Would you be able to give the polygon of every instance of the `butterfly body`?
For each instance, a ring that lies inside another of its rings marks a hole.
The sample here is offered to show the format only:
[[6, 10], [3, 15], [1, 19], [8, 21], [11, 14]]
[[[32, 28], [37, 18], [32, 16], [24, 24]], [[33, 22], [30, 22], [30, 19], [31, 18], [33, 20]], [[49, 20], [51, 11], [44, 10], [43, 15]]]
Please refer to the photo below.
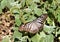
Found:
[[43, 29], [44, 23], [44, 22], [46, 19], [48, 15], [46, 14], [42, 14], [40, 17], [28, 23], [24, 24], [23, 24], [19, 27], [19, 31], [23, 31], [28, 32], [34, 34], [38, 32], [42, 29]]

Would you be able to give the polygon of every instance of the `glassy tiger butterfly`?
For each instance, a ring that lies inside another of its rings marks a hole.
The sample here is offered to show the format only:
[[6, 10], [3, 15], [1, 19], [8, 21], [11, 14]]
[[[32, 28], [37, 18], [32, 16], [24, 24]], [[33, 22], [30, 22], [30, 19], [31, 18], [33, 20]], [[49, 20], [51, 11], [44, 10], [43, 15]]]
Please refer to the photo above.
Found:
[[20, 27], [19, 25], [19, 31], [23, 31], [28, 32], [34, 34], [38, 32], [42, 29], [43, 29], [44, 23], [44, 22], [48, 16], [47, 14], [42, 14], [40, 17], [28, 23], [24, 24], [23, 23]]

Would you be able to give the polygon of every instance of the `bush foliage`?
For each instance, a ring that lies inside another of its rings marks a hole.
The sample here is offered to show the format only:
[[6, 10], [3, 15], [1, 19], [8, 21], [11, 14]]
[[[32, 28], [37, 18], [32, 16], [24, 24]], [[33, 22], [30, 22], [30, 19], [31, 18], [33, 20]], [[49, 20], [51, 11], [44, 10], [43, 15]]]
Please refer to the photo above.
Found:
[[[3, 13], [4, 13], [8, 11], [12, 14], [14, 15], [15, 19], [15, 23], [13, 27], [13, 29], [14, 32], [11, 39], [9, 36], [10, 35], [6, 35], [2, 40], [2, 42], [13, 42], [10, 40], [12, 39], [13, 41], [14, 42], [60, 42], [60, 0], [0, 0], [0, 14]], [[25, 34], [18, 31], [19, 28], [18, 27], [23, 24], [27, 23], [34, 20], [42, 14], [43, 14], [46, 13], [48, 14], [48, 18], [46, 20], [44, 24], [44, 28], [41, 32], [34, 34], [36, 35], [31, 35], [31, 36], [30, 38], [28, 34], [25, 35]]]

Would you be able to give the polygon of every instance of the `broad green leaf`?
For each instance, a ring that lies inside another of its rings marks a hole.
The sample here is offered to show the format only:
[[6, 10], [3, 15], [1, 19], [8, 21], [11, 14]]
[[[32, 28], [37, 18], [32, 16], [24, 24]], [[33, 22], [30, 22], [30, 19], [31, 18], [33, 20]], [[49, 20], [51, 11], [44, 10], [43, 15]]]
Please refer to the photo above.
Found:
[[53, 10], [57, 8], [56, 4], [57, 3], [53, 2], [50, 7], [52, 7]]
[[7, 0], [3, 0], [1, 3], [2, 10], [6, 5], [7, 7]]
[[[47, 0], [44, 5], [44, 8], [48, 8], [50, 6], [50, 4], [48, 4]], [[48, 7], [47, 7], [47, 6], [48, 6]]]
[[45, 35], [47, 36], [43, 38], [43, 36], [40, 40], [40, 42], [54, 42], [54, 37], [51, 33], [50, 35]]
[[30, 38], [28, 36], [24, 36], [19, 39], [20, 41], [21, 42], [28, 42], [27, 40], [28, 38], [29, 42], [30, 42], [31, 42]]
[[28, 22], [32, 21], [37, 18], [33, 15], [30, 15], [30, 13], [26, 13], [28, 14], [24, 14], [23, 17], [27, 23]]
[[3, 42], [11, 42], [9, 36], [5, 36], [2, 41]]
[[46, 19], [48, 24], [51, 25], [53, 25], [53, 22], [49, 17]]
[[27, 21], [28, 22], [32, 21], [36, 19], [36, 17], [32, 15], [30, 15]]
[[19, 15], [15, 15], [15, 23], [18, 27], [21, 23], [21, 20], [19, 19]]
[[43, 37], [40, 39], [40, 42], [46, 42], [44, 40], [46, 39]]
[[15, 14], [15, 23], [18, 27], [21, 23], [21, 20], [19, 19], [20, 17], [19, 16], [20, 12], [19, 8], [15, 7], [12, 7], [10, 10], [11, 12]]
[[46, 37], [46, 35], [43, 31], [41, 32], [40, 33], [40, 37], [43, 38], [41, 37]]
[[54, 9], [53, 8], [49, 8], [49, 12], [53, 13], [54, 11]]
[[[54, 42], [54, 37], [51, 33], [50, 35], [42, 35], [41, 39], [40, 37], [40, 42]], [[44, 36], [46, 37], [43, 37]]]
[[33, 1], [31, 0], [26, 0], [26, 4], [27, 6], [31, 5]]
[[12, 12], [10, 13], [20, 14], [20, 9], [17, 7], [11, 7], [10, 11]]
[[14, 7], [21, 8], [21, 4], [17, 2], [20, 2], [18, 1], [14, 2], [12, 2], [10, 3], [11, 7]]
[[58, 3], [60, 3], [60, 0], [57, 0]]
[[35, 3], [34, 3], [33, 3], [29, 6], [28, 7], [33, 10], [38, 7], [37, 6]]
[[32, 11], [30, 8], [26, 8], [25, 10], [24, 8], [24, 12], [29, 13], [33, 12]]
[[50, 26], [44, 25], [44, 31], [49, 34], [51, 34], [55, 29], [54, 30], [55, 26]]
[[26, 21], [28, 19], [30, 14], [29, 13], [24, 15], [23, 16], [23, 17]]
[[21, 2], [21, 6], [24, 7], [25, 5], [25, 0], [22, 0]]
[[44, 42], [54, 42], [54, 37], [51, 33], [50, 35], [47, 35], [44, 40]]
[[42, 13], [42, 10], [38, 8], [35, 8], [34, 10], [35, 14], [37, 14], [39, 17]]
[[18, 31], [19, 28], [17, 27], [13, 27], [14, 32], [15, 31]]
[[39, 42], [40, 40], [40, 36], [41, 35], [37, 34], [31, 38], [32, 42]]
[[[23, 34], [18, 31], [19, 28], [18, 27], [14, 27], [13, 30], [14, 30], [13, 39], [14, 37], [14, 42], [21, 42], [19, 41], [20, 37], [21, 39], [22, 35]], [[17, 41], [16, 39], [17, 39], [18, 39]]]
[[16, 38], [20, 39], [22, 37], [22, 33], [21, 33], [17, 30], [20, 28], [16, 27], [13, 27], [14, 32], [13, 36], [14, 40]]
[[[2, 0], [1, 3], [2, 10], [6, 5], [9, 9], [11, 7], [10, 3], [14, 1], [15, 0]], [[7, 5], [7, 3], [8, 3], [8, 4]]]
[[16, 38], [20, 39], [22, 37], [22, 33], [21, 33], [18, 31], [14, 31], [13, 38], [15, 39]]

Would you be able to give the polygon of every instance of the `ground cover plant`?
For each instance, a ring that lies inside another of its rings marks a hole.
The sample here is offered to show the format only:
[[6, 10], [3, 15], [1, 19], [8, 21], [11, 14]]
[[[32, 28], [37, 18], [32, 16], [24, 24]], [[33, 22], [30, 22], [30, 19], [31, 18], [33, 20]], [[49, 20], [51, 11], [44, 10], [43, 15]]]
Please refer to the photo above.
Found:
[[[0, 42], [60, 42], [60, 0], [0, 0]], [[48, 16], [44, 22], [44, 25], [42, 30], [41, 30], [35, 34], [27, 33], [28, 32], [23, 32], [19, 31], [19, 27], [23, 24], [25, 24], [35, 20], [36, 19], [40, 16], [44, 14], [47, 14]]]

